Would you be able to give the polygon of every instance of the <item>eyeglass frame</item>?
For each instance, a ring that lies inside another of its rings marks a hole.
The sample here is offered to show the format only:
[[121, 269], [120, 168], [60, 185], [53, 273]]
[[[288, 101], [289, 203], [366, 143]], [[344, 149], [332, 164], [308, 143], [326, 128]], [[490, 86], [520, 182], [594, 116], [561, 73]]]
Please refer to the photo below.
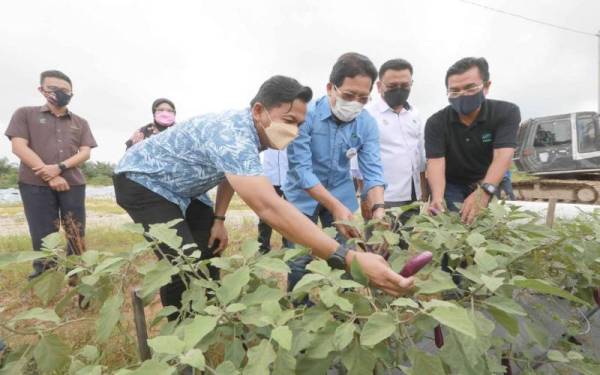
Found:
[[[364, 96], [360, 96], [353, 93], [350, 93], [341, 91], [338, 86], [334, 84], [333, 86], [336, 91], [340, 94], [342, 99], [348, 101], [356, 101], [362, 104], [367, 104], [371, 99], [371, 95]], [[344, 95], [348, 97], [345, 98]], [[351, 97], [353, 99], [348, 99]]]
[[472, 95], [476, 94], [482, 90], [484, 89], [488, 82], [489, 81], [482, 81], [481, 83], [469, 88], [464, 89], [456, 91], [452, 91], [448, 90], [446, 92], [447, 97], [451, 99], [460, 97], [466, 95], [464, 94]]

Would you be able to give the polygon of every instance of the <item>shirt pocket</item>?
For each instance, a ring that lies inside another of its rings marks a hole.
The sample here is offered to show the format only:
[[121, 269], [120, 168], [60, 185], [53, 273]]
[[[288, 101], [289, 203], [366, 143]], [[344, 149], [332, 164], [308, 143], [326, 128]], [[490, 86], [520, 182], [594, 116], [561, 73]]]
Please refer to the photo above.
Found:
[[72, 155], [78, 152], [81, 141], [82, 130], [82, 126], [74, 123], [67, 125], [68, 142], [67, 145]]

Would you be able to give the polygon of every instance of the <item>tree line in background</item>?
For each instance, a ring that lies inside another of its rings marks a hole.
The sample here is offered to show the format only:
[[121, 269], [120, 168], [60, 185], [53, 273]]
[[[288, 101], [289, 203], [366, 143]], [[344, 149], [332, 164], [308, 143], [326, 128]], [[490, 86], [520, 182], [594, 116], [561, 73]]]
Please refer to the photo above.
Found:
[[[81, 168], [82, 171], [86, 178], [88, 185], [103, 186], [112, 185], [112, 174], [115, 165], [109, 162], [87, 161]], [[18, 166], [14, 163], [12, 163], [5, 157], [0, 159], [0, 188], [17, 188]]]

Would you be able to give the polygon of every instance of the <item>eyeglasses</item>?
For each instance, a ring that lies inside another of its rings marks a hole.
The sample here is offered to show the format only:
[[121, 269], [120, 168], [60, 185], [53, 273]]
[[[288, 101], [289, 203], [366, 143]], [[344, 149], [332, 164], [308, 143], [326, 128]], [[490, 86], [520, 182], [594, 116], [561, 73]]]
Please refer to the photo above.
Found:
[[447, 91], [447, 97], [450, 98], [457, 98], [461, 96], [467, 95], [467, 96], [476, 94], [477, 93], [483, 88], [485, 84], [483, 82], [477, 85], [465, 88], [462, 90], [452, 90], [452, 89]]
[[64, 94], [71, 95], [72, 93], [72, 91], [54, 86], [49, 86], [48, 85], [47, 90], [43, 88], [42, 87], [42, 91], [47, 94], [54, 93], [52, 92], [60, 91], [64, 93]]
[[390, 84], [383, 82], [381, 82], [385, 88], [385, 89], [389, 91], [394, 90], [400, 88], [407, 90], [411, 89], [414, 82], [412, 79], [410, 82], [398, 83], [394, 83]]
[[365, 104], [369, 102], [370, 100], [370, 95], [364, 96], [360, 96], [356, 94], [348, 92], [342, 91], [336, 86], [334, 85], [335, 90], [339, 93], [341, 98], [346, 101], [356, 101], [360, 103]]

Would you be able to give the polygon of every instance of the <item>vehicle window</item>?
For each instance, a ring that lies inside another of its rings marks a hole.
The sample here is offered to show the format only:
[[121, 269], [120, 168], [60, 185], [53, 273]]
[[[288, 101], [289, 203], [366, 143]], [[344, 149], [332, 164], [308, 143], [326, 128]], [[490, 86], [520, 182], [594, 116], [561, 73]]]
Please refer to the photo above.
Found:
[[542, 123], [537, 128], [534, 141], [534, 147], [549, 147], [554, 146], [567, 145], [571, 143], [571, 134], [570, 121], [563, 120], [561, 121], [557, 121]]
[[585, 153], [594, 152], [600, 150], [600, 131], [598, 122], [598, 118], [577, 118], [577, 129], [578, 151], [580, 153]]

